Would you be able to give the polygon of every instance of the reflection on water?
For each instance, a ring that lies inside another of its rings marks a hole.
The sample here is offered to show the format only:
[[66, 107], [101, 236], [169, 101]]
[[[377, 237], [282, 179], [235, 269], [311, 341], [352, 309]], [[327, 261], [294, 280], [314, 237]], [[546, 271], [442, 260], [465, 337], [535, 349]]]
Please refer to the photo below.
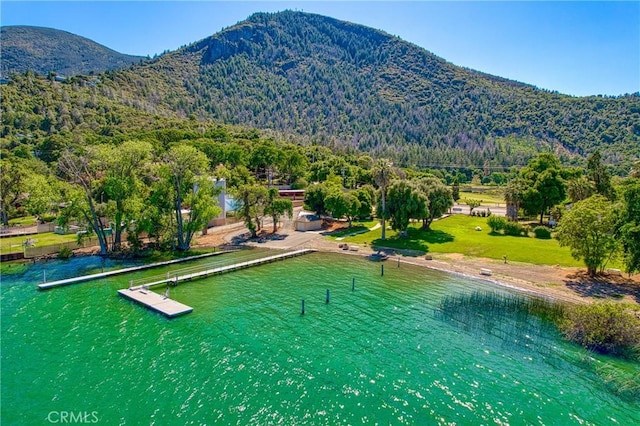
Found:
[[[170, 321], [117, 296], [116, 290], [127, 286], [128, 280], [168, 272], [160, 269], [41, 292], [34, 290], [44, 271], [51, 280], [103, 267], [92, 258], [32, 265], [19, 272], [2, 274], [2, 424], [40, 424], [52, 410], [96, 411], [100, 421], [109, 424], [259, 423], [309, 424], [368, 423], [411, 424], [570, 424], [640, 424], [639, 405], [612, 392], [597, 370], [623, 371], [638, 375], [639, 366], [601, 358], [590, 361], [597, 368], [585, 367], [586, 352], [560, 340], [554, 330], [537, 317], [470, 302], [446, 305], [453, 296], [496, 290], [488, 284], [406, 265], [389, 265], [381, 277], [380, 264], [349, 256], [318, 253], [172, 287], [171, 297], [194, 308], [194, 313]], [[245, 251], [193, 263], [220, 266], [265, 254]], [[301, 299], [306, 300], [306, 315], [300, 315]], [[331, 301], [326, 303], [326, 289], [330, 289]]]

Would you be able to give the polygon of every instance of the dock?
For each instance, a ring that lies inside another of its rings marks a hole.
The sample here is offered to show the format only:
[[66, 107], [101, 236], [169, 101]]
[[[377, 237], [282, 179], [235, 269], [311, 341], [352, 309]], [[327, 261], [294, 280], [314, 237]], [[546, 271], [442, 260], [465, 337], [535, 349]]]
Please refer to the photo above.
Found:
[[192, 312], [193, 308], [154, 292], [140, 288], [135, 290], [129, 289], [118, 290], [118, 293], [122, 296], [128, 299], [143, 305], [170, 318], [172, 318]]
[[46, 290], [54, 288], [107, 277], [122, 274], [160, 267], [208, 257], [220, 255], [225, 253], [229, 253], [229, 251], [219, 251], [200, 255], [166, 261], [115, 270], [94, 274], [76, 277], [43, 283], [38, 285], [38, 290]]
[[230, 265], [214, 268], [209, 268], [206, 266], [201, 270], [190, 268], [174, 271], [159, 279], [148, 279], [149, 281], [134, 286], [132, 280], [128, 289], [117, 290], [119, 294], [126, 298], [164, 315], [169, 318], [173, 318], [193, 311], [193, 308], [173, 300], [167, 297], [149, 290], [152, 287], [163, 285], [177, 285], [181, 282], [222, 274], [234, 271], [303, 255], [316, 251], [311, 249], [303, 249]]
[[147, 289], [169, 283], [174, 284], [181, 282], [202, 278], [214, 275], [218, 275], [238, 270], [273, 262], [307, 254], [316, 251], [312, 249], [302, 249], [297, 251], [283, 253], [240, 263], [214, 268], [209, 268], [205, 266], [202, 270], [184, 270], [182, 276], [180, 270], [169, 273], [165, 277], [135, 285], [130, 286], [130, 289], [135, 290], [143, 288]]

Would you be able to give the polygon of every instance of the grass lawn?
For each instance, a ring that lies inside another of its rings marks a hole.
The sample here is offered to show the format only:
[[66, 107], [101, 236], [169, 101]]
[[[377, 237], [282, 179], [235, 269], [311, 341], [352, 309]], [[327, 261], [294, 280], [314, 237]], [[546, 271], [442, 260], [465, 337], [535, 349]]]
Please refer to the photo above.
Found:
[[[575, 261], [571, 256], [568, 248], [559, 246], [557, 240], [553, 239], [546, 240], [523, 237], [515, 237], [491, 234], [485, 218], [472, 217], [465, 215], [453, 215], [447, 218], [432, 223], [432, 231], [423, 231], [419, 229], [420, 224], [413, 224], [409, 229], [409, 236], [403, 239], [398, 237], [395, 231], [387, 230], [387, 237], [385, 241], [380, 240], [381, 234], [381, 229], [343, 238], [343, 242], [396, 248], [415, 250], [432, 253], [459, 253], [469, 256], [490, 258], [502, 260], [505, 254], [508, 260], [537, 264], [569, 266], [584, 266], [581, 262]], [[475, 231], [476, 226], [481, 226], [482, 231]]]
[[369, 221], [352, 221], [352, 228], [345, 228], [336, 230], [332, 232], [330, 236], [334, 238], [342, 238], [351, 235], [359, 234], [369, 232], [369, 229], [380, 223], [376, 220], [371, 220]]
[[17, 218], [9, 220], [9, 225], [12, 226], [32, 226], [37, 224], [37, 220], [36, 217], [32, 216], [24, 216], [26, 217]]
[[503, 194], [489, 193], [488, 192], [482, 193], [478, 193], [462, 192], [462, 190], [459, 194], [460, 198], [457, 203], [464, 204], [464, 199], [471, 199], [482, 200], [482, 205], [506, 205]]
[[19, 252], [23, 250], [23, 243], [29, 238], [33, 241], [35, 247], [39, 247], [64, 243], [77, 240], [76, 234], [61, 235], [51, 232], [49, 233], [43, 233], [25, 236], [20, 236], [4, 238], [0, 238], [0, 253], [4, 253]]

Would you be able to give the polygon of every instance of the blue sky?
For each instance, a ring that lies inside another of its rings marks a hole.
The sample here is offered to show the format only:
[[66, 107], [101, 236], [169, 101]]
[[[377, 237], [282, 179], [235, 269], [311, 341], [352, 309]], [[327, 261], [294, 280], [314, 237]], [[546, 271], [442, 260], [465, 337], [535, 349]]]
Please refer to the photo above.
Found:
[[587, 2], [565, 1], [561, 2], [417, 1], [396, 2], [386, 1], [302, 1], [281, 2], [271, 1], [236, 2], [226, 1], [100, 1], [45, 2], [1, 0], [0, 7], [2, 25], [32, 25], [56, 28], [86, 37], [122, 53], [150, 56], [200, 40], [236, 23], [259, 11], [273, 12], [288, 9], [317, 13], [377, 28], [418, 45], [455, 64], [572, 95], [618, 95], [640, 91], [640, 2]]

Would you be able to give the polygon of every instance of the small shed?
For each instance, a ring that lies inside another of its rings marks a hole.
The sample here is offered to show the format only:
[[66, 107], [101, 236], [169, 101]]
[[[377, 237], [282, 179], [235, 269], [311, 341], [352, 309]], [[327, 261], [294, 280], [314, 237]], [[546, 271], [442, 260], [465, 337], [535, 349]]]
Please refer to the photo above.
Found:
[[310, 212], [301, 211], [295, 221], [295, 229], [298, 231], [309, 231], [318, 230], [322, 229], [322, 220], [319, 216], [314, 213]]

